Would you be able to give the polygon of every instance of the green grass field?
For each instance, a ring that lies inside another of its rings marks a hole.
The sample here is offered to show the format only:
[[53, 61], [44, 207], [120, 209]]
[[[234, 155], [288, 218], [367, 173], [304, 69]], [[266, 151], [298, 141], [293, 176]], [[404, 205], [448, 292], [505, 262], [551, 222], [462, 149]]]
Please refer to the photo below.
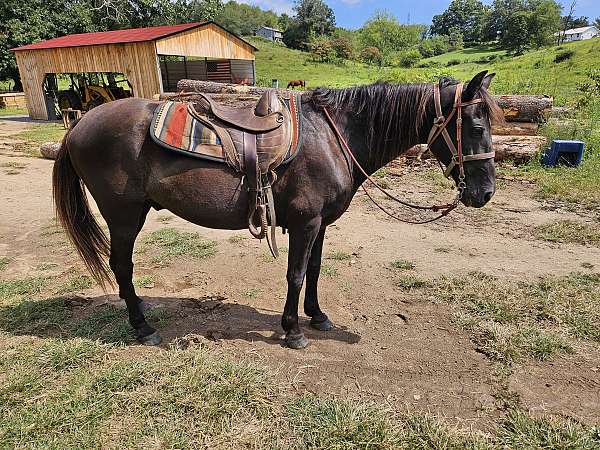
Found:
[[[289, 49], [255, 37], [251, 42], [258, 47], [256, 64], [259, 81], [264, 84], [269, 82], [274, 78], [280, 80], [280, 85], [294, 79], [305, 79], [310, 87], [322, 86], [343, 87], [363, 84], [381, 80], [404, 82], [421, 81], [430, 81], [442, 75], [448, 75], [466, 81], [482, 69], [497, 73], [497, 77], [491, 88], [494, 93], [518, 94], [546, 94], [555, 97], [556, 106], [572, 103], [577, 94], [577, 84], [584, 80], [588, 71], [595, 68], [600, 68], [600, 39], [565, 44], [559, 47], [552, 47], [530, 52], [520, 56], [512, 57], [507, 56], [505, 51], [489, 46], [469, 48], [422, 60], [422, 63], [436, 64], [432, 67], [411, 69], [371, 66], [353, 61], [337, 64], [315, 63], [308, 53]], [[554, 62], [556, 55], [565, 50], [572, 50], [576, 53], [570, 58], [560, 63]], [[460, 65], [446, 66], [449, 60], [460, 60]]]

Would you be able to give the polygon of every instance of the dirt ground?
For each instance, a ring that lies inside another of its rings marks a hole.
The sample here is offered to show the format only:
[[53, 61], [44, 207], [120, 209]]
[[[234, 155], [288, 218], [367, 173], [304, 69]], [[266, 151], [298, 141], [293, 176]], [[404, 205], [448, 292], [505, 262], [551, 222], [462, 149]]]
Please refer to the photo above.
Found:
[[[358, 194], [348, 212], [327, 232], [324, 255], [337, 251], [352, 255], [348, 260], [325, 259], [331, 273], [320, 276], [320, 304], [337, 326], [328, 334], [311, 330], [306, 319], [302, 324], [311, 344], [305, 351], [295, 351], [282, 347], [280, 321], [286, 290], [285, 275], [287, 254], [274, 262], [265, 244], [251, 239], [246, 231], [233, 232], [205, 229], [189, 224], [165, 211], [150, 213], [142, 235], [166, 227], [196, 232], [217, 242], [217, 255], [206, 259], [179, 258], [166, 267], [157, 267], [137, 252], [135, 277], [152, 276], [152, 280], [137, 292], [155, 306], [167, 309], [170, 318], [161, 331], [165, 346], [176, 339], [192, 334], [208, 344], [240, 352], [276, 369], [279, 378], [299, 391], [387, 401], [407, 411], [429, 411], [467, 427], [484, 428], [490, 419], [502, 413], [494, 407], [495, 364], [477, 351], [467, 332], [452, 323], [450, 305], [430, 301], [396, 286], [390, 263], [401, 258], [413, 262], [420, 277], [431, 278], [446, 274], [455, 276], [475, 270], [509, 280], [532, 280], [545, 275], [564, 275], [600, 263], [600, 248], [572, 244], [556, 244], [538, 240], [533, 233], [534, 226], [565, 218], [587, 219], [584, 213], [536, 200], [533, 185], [503, 180], [491, 204], [482, 210], [459, 209], [449, 217], [431, 225], [407, 225], [390, 220]], [[29, 126], [27, 122], [0, 120], [0, 256], [10, 256], [12, 263], [2, 272], [5, 278], [36, 275], [43, 266], [46, 274], [62, 276], [84, 268], [69, 249], [46, 245], [43, 231], [52, 223], [51, 178], [52, 161], [20, 156], [10, 152], [11, 135]], [[530, 410], [572, 417], [589, 424], [600, 423], [600, 349], [593, 347], [554, 359], [549, 362], [528, 362], [518, 365], [508, 380], [510, 389], [520, 394], [524, 406]], [[452, 192], [441, 192], [417, 171], [401, 177], [391, 177], [394, 192], [416, 199], [449, 198]], [[81, 309], [95, 309], [107, 303], [121, 304], [116, 295], [103, 293], [99, 288], [84, 289]], [[279, 236], [280, 246], [286, 247], [286, 236]]]

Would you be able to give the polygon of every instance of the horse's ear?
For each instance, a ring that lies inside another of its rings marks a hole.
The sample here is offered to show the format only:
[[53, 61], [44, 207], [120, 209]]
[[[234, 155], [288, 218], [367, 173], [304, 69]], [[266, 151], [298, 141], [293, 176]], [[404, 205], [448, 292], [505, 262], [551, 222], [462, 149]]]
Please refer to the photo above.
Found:
[[469, 101], [474, 99], [476, 94], [477, 94], [483, 85], [485, 79], [487, 74], [487, 70], [479, 73], [470, 81], [466, 87], [463, 92], [462, 99], [464, 101]]
[[488, 90], [492, 81], [496, 75], [496, 73], [493, 73], [486, 75], [483, 81], [482, 86], [484, 88], [487, 90]]

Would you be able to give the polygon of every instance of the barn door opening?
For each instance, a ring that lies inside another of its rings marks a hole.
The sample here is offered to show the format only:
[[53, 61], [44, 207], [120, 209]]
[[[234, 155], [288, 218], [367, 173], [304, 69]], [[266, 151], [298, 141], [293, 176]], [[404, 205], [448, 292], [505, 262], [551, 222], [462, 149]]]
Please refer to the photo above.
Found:
[[49, 73], [45, 75], [43, 87], [46, 100], [46, 107], [49, 118], [55, 117], [60, 118], [62, 110], [67, 109], [86, 111], [105, 103], [133, 96], [133, 88], [124, 74], [112, 72], [87, 72], [85, 73]]

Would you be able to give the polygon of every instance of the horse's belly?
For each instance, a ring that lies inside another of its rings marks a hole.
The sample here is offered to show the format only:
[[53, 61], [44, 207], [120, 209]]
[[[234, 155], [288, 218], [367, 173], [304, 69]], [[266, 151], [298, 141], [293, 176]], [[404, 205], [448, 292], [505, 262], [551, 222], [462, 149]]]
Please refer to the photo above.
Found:
[[150, 199], [161, 207], [192, 223], [209, 228], [224, 229], [242, 229], [247, 227], [248, 203], [248, 195], [242, 183], [242, 176], [220, 165], [211, 164], [180, 171], [174, 171], [170, 174], [164, 174], [148, 185], [148, 195]]

